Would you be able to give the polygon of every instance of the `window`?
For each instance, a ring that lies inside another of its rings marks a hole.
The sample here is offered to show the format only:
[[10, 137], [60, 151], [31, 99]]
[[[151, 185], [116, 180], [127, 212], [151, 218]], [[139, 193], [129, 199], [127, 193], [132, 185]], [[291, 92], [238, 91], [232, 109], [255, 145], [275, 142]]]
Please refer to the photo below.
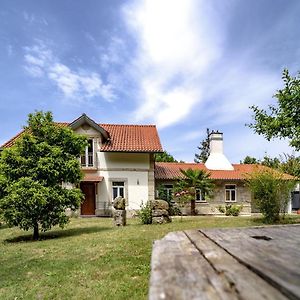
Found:
[[117, 181], [119, 182], [112, 182], [112, 200], [116, 199], [115, 198], [120, 196], [120, 197], [124, 198], [124, 184], [125, 186], [124, 182], [123, 182]]
[[225, 185], [225, 201], [228, 202], [235, 202], [236, 200], [236, 185]]
[[93, 139], [89, 139], [88, 141], [88, 145], [85, 150], [85, 152], [81, 157], [81, 166], [84, 167], [93, 167], [94, 165], [94, 146]]
[[196, 189], [195, 197], [195, 201], [198, 202], [206, 202], [205, 197], [204, 193], [203, 195], [200, 189]]
[[165, 185], [163, 186], [164, 188], [166, 199], [168, 201], [172, 201], [173, 197], [173, 185], [169, 184], [170, 185]]

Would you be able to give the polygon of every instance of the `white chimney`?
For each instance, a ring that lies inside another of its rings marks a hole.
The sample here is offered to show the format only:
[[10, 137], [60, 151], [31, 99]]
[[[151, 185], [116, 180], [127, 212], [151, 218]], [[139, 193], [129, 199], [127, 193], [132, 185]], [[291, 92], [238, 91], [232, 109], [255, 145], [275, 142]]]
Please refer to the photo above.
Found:
[[224, 154], [223, 151], [223, 133], [217, 132], [212, 131], [209, 137], [210, 149], [210, 153], [208, 158], [206, 162], [205, 163], [206, 168], [210, 170], [234, 170], [233, 166], [231, 164]]

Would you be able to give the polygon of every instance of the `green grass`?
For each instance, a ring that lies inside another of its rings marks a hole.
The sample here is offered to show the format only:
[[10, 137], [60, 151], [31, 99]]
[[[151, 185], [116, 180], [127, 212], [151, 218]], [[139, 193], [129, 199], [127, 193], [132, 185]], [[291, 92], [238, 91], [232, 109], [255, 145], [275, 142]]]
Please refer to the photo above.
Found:
[[[217, 217], [187, 217], [182, 220], [177, 217], [171, 224], [161, 225], [140, 225], [137, 220], [129, 220], [128, 226], [121, 228], [112, 227], [112, 219], [99, 218], [83, 219], [73, 219], [66, 229], [62, 230], [56, 228], [42, 235], [42, 241], [33, 242], [29, 233], [21, 231], [15, 227], [11, 229], [4, 226], [0, 227], [0, 299], [137, 299], [147, 299], [148, 285], [150, 270], [150, 260], [153, 241], [161, 238], [169, 232], [195, 228], [214, 227], [236, 227], [261, 225], [260, 219], [245, 217], [229, 217], [225, 218]], [[300, 222], [300, 216], [294, 216], [291, 222]]]

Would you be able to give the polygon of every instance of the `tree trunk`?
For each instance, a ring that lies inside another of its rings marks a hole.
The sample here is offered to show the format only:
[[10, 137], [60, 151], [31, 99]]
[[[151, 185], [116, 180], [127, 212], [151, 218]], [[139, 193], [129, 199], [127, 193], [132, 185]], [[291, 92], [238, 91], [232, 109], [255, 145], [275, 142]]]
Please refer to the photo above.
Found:
[[196, 215], [195, 208], [195, 200], [191, 200], [191, 215], [194, 216]]
[[39, 238], [39, 228], [37, 222], [34, 226], [34, 230], [33, 237], [34, 240], [38, 240]]

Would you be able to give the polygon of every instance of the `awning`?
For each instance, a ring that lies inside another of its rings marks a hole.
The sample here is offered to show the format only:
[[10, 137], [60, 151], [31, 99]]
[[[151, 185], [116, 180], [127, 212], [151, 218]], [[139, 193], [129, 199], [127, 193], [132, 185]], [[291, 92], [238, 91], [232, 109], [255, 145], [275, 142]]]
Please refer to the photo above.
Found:
[[103, 176], [100, 176], [88, 174], [84, 174], [84, 178], [80, 181], [85, 182], [101, 182], [103, 180]]

